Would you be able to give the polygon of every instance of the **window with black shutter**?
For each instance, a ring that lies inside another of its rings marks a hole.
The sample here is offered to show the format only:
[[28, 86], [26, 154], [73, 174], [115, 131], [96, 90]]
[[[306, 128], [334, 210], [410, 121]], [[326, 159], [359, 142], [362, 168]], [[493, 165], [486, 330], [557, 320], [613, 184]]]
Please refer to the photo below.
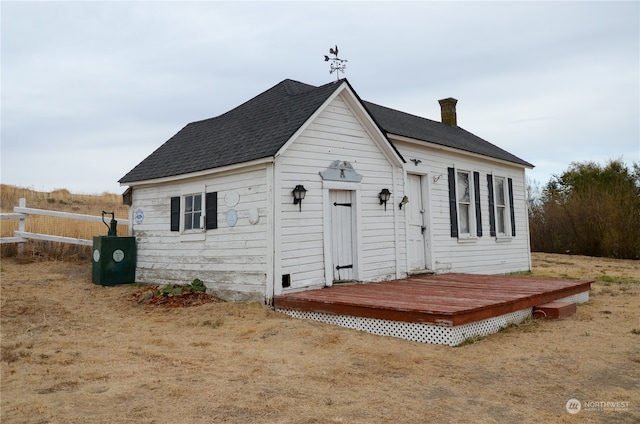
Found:
[[204, 211], [204, 230], [217, 229], [217, 192], [211, 192], [204, 195], [204, 206], [203, 203], [203, 195], [199, 193], [173, 197], [171, 199], [170, 226], [170, 230], [177, 232], [181, 230], [188, 232], [198, 231], [202, 229], [203, 220], [202, 217]]
[[491, 236], [495, 236], [501, 239], [515, 237], [516, 233], [515, 213], [513, 195], [513, 179], [499, 176], [487, 175], [489, 195], [490, 232]]
[[480, 208], [480, 198], [479, 173], [460, 170], [453, 168], [448, 168], [449, 204], [451, 236], [461, 239], [473, 240], [477, 237], [482, 236], [482, 218]]

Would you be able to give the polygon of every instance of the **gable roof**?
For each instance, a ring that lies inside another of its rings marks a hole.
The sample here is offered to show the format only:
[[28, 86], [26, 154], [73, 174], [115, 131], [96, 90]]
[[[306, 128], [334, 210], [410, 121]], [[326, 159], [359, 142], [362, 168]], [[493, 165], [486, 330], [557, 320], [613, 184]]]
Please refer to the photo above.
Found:
[[[187, 174], [274, 156], [291, 137], [335, 91], [344, 81], [350, 86], [347, 80], [337, 81], [318, 87], [287, 79], [239, 106], [219, 116], [188, 124], [118, 181], [128, 183]], [[533, 166], [521, 159], [462, 129], [366, 102], [361, 102], [384, 133], [400, 135], [480, 154], [526, 166]]]

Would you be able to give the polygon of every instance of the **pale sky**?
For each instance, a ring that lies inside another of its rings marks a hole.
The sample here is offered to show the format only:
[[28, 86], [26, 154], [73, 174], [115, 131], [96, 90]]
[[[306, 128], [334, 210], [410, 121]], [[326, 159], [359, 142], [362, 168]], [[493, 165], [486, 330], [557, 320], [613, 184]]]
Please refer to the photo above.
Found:
[[224, 113], [287, 78], [318, 86], [336, 80], [323, 58], [336, 43], [341, 57], [348, 60], [345, 76], [362, 99], [434, 120], [440, 120], [439, 98], [458, 98], [458, 125], [537, 166], [526, 175], [543, 185], [574, 162], [594, 161], [602, 163], [621, 157], [628, 165], [640, 161], [640, 1], [567, 2], [396, 2], [216, 2], [141, 2], [57, 2], [1, 1], [1, 182], [46, 191], [62, 188], [78, 193], [124, 192], [117, 180], [188, 123]]

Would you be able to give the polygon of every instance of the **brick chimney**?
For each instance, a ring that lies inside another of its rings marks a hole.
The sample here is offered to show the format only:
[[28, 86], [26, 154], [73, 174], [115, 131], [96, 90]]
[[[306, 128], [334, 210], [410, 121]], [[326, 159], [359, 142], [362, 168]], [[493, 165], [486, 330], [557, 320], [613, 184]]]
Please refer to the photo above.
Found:
[[438, 100], [441, 107], [441, 119], [442, 123], [453, 127], [457, 127], [457, 118], [456, 109], [457, 99], [449, 97], [444, 99]]

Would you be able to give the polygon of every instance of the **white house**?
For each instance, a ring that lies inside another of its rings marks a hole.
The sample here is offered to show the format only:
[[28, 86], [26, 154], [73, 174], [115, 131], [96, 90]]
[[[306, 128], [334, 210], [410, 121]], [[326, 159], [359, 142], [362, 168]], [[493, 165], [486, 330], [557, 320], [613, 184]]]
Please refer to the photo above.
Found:
[[187, 283], [198, 277], [210, 291], [226, 299], [270, 302], [274, 295], [328, 286], [343, 281], [371, 282], [401, 278], [420, 272], [506, 273], [531, 269], [525, 187], [525, 170], [533, 165], [456, 126], [455, 99], [441, 99], [442, 123], [362, 101], [346, 78], [317, 87], [287, 79], [221, 116], [188, 124], [120, 180], [128, 189], [133, 234], [137, 241], [137, 281], [147, 283]]

